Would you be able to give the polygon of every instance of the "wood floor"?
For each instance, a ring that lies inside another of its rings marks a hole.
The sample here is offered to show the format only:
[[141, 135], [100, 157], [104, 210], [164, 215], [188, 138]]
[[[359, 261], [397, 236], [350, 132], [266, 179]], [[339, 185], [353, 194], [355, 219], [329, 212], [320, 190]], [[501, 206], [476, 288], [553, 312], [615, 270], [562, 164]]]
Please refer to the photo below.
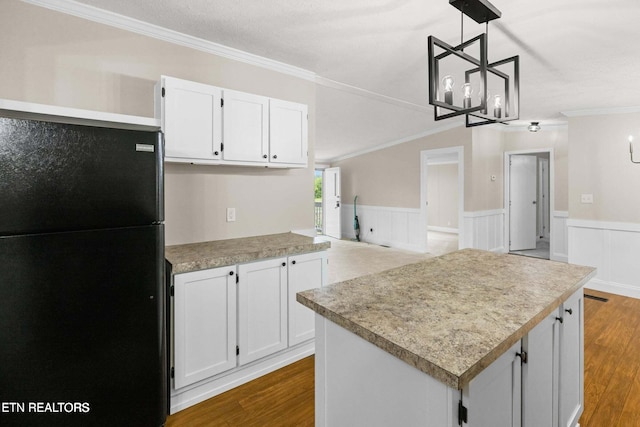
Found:
[[608, 303], [585, 298], [585, 370], [584, 381], [585, 408], [580, 421], [581, 427], [613, 427], [617, 426], [640, 427], [640, 299], [629, 298], [588, 290], [585, 294], [609, 298]]
[[[627, 298], [588, 290], [587, 294], [608, 298], [606, 302], [585, 298], [585, 409], [580, 421], [581, 427], [640, 427], [640, 299]], [[309, 357], [273, 373], [170, 416], [166, 422], [166, 427], [197, 426], [314, 426], [314, 382], [313, 357]]]

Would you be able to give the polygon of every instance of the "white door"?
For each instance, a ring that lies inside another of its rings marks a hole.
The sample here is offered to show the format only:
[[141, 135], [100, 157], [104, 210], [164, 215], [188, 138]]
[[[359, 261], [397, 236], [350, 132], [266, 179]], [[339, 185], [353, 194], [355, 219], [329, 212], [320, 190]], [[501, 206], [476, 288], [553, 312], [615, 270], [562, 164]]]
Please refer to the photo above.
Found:
[[510, 239], [509, 251], [532, 249], [536, 249], [536, 235], [537, 221], [536, 217], [537, 209], [537, 157], [530, 155], [510, 155], [510, 213], [509, 217]]
[[162, 125], [165, 138], [165, 153], [166, 157], [194, 159], [221, 159], [222, 126], [221, 111], [221, 100], [222, 90], [216, 87], [169, 77], [162, 77], [163, 94]]
[[177, 389], [236, 367], [236, 299], [235, 266], [230, 266], [175, 275], [174, 282], [174, 350], [175, 388]]
[[238, 265], [238, 325], [239, 365], [245, 364], [284, 349], [287, 348], [287, 258], [279, 258]]
[[328, 168], [324, 170], [323, 185], [323, 207], [324, 219], [323, 226], [325, 235], [339, 239], [342, 237], [341, 226], [341, 212], [340, 167]]
[[270, 99], [269, 104], [270, 136], [269, 161], [273, 163], [307, 164], [308, 127], [307, 122], [307, 105], [295, 103], [274, 99]]
[[322, 251], [288, 257], [288, 292], [289, 296], [288, 300], [289, 308], [289, 347], [313, 338], [315, 333], [315, 319], [314, 312], [296, 301], [296, 294], [301, 291], [316, 288], [320, 288], [326, 284], [327, 272], [327, 251]]
[[224, 150], [222, 151], [224, 160], [255, 162], [268, 162], [269, 99], [261, 96], [228, 90], [224, 90], [223, 95], [224, 100], [223, 113], [223, 134]]

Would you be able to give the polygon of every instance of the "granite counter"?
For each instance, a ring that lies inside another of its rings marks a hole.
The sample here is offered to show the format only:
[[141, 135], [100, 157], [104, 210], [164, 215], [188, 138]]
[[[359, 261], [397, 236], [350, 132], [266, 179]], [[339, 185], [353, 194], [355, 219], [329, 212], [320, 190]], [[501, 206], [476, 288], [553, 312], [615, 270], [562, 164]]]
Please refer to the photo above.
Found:
[[276, 257], [294, 255], [325, 250], [330, 247], [330, 243], [316, 238], [293, 233], [276, 234], [187, 244], [167, 246], [165, 250], [165, 258], [172, 268], [172, 273], [176, 274], [225, 266]]
[[520, 256], [501, 254], [472, 249], [466, 249], [418, 263], [296, 294], [297, 300], [332, 322], [342, 327], [454, 389], [462, 390], [471, 380], [511, 347], [568, 298], [583, 286], [596, 273], [593, 268]]

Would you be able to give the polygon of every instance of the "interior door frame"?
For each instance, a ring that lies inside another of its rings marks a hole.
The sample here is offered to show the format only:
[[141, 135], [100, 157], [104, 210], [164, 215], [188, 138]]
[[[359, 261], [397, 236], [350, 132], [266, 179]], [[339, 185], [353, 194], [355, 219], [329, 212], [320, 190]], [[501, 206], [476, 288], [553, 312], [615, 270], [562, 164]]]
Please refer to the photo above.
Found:
[[509, 163], [511, 155], [536, 155], [542, 153], [549, 153], [549, 241], [550, 245], [549, 252], [549, 259], [554, 261], [555, 246], [554, 242], [553, 217], [555, 198], [555, 169], [554, 148], [541, 148], [539, 149], [529, 149], [504, 152], [504, 209], [505, 215], [503, 235], [504, 237], [503, 247], [505, 252], [509, 253], [510, 225], [510, 213], [509, 204], [510, 184], [511, 180]]
[[425, 150], [420, 151], [420, 163], [421, 167], [420, 184], [420, 214], [419, 235], [420, 239], [419, 246], [420, 251], [426, 253], [428, 250], [428, 232], [427, 181], [428, 161], [429, 157], [440, 156], [447, 154], [456, 154], [458, 167], [458, 249], [463, 248], [464, 236], [464, 146], [455, 146], [445, 148]]
[[322, 187], [323, 195], [322, 199], [323, 221], [322, 233], [323, 235], [336, 238], [335, 236], [331, 236], [327, 234], [327, 217], [328, 209], [326, 194], [326, 184], [327, 186], [326, 172], [334, 169], [338, 169], [337, 178], [338, 176], [337, 188], [338, 196], [337, 196], [340, 207], [339, 218], [338, 223], [339, 231], [339, 235], [338, 239], [342, 238], [342, 209], [341, 186], [341, 171], [340, 167], [330, 166], [332, 167], [327, 167], [322, 170]]

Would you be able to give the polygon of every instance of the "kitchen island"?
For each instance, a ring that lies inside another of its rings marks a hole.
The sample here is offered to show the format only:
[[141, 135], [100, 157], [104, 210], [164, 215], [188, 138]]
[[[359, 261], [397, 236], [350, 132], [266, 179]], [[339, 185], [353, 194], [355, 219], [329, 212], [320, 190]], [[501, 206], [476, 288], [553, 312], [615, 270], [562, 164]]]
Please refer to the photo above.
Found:
[[583, 345], [582, 340], [582, 287], [596, 273], [593, 268], [471, 249], [466, 249], [440, 257], [298, 294], [297, 301], [316, 311], [316, 426], [347, 426], [421, 425], [426, 426], [505, 426], [576, 425], [582, 410]]

